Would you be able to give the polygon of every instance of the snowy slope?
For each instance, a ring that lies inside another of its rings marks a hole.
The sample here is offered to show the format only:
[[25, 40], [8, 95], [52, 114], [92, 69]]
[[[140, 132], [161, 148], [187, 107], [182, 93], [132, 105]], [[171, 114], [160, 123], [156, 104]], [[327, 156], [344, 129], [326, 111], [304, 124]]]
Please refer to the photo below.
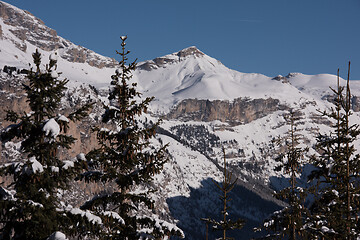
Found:
[[[329, 74], [307, 75], [299, 73], [291, 73], [287, 76], [290, 83], [301, 91], [309, 94], [314, 97], [319, 99], [331, 93], [330, 87], [337, 90], [337, 76]], [[358, 96], [360, 95], [360, 81], [356, 81], [352, 80], [350, 84], [351, 90], [353, 95]], [[340, 86], [346, 86], [346, 81], [340, 77]]]
[[[138, 83], [138, 89], [145, 96], [156, 96], [151, 105], [152, 116], [147, 115], [148, 119], [154, 119], [169, 112], [178, 104], [187, 99], [233, 101], [238, 98], [247, 99], [277, 99], [285, 108], [276, 110], [243, 124], [232, 125], [228, 122], [216, 120], [207, 122], [195, 121], [184, 122], [178, 119], [165, 119], [161, 126], [164, 132], [159, 132], [157, 139], [169, 144], [170, 161], [165, 165], [163, 173], [155, 177], [154, 186], [158, 186], [158, 192], [153, 195], [158, 201], [160, 215], [179, 224], [185, 231], [189, 239], [199, 239], [204, 237], [204, 227], [199, 219], [217, 211], [218, 195], [211, 179], [221, 181], [222, 152], [220, 148], [225, 147], [230, 168], [239, 178], [233, 209], [236, 216], [245, 218], [255, 226], [273, 209], [277, 209], [276, 201], [271, 198], [271, 188], [279, 188], [286, 183], [286, 174], [275, 172], [274, 150], [270, 143], [272, 139], [285, 133], [289, 127], [282, 116], [291, 108], [300, 111], [303, 117], [301, 132], [305, 137], [304, 143], [311, 148], [315, 142], [314, 137], [319, 132], [330, 131], [326, 121], [317, 115], [317, 110], [325, 110], [332, 105], [326, 99], [331, 92], [329, 86], [336, 87], [336, 76], [328, 74], [306, 75], [299, 73], [292, 73], [285, 77], [275, 78], [253, 73], [243, 73], [229, 69], [217, 60], [205, 54], [195, 47], [189, 47], [178, 52], [147, 61], [139, 63], [132, 80]], [[67, 97], [64, 101], [64, 106], [71, 107], [76, 106], [77, 101], [85, 100], [89, 97], [100, 102], [106, 99], [106, 94], [101, 96], [90, 90], [78, 90], [92, 85], [99, 89], [106, 90], [116, 68], [112, 59], [102, 56], [58, 36], [55, 31], [45, 26], [41, 20], [22, 10], [0, 1], [0, 69], [6, 66], [28, 69], [32, 59], [32, 54], [37, 48], [43, 55], [43, 64], [47, 62], [50, 55], [55, 52], [60, 56], [57, 71], [70, 80]], [[19, 75], [0, 72], [0, 86], [6, 86], [6, 81], [13, 81]], [[352, 93], [360, 97], [360, 81], [351, 81]], [[4, 88], [0, 92], [5, 101], [16, 95]], [[90, 114], [92, 123], [101, 116], [101, 112], [97, 110]], [[359, 112], [352, 116], [352, 121], [360, 123]], [[81, 137], [91, 134], [81, 129]], [[345, 81], [341, 78], [341, 84], [345, 86]], [[316, 152], [310, 148], [311, 154]]]
[[[169, 63], [163, 66], [149, 70], [141, 70], [141, 67], [151, 61], [146, 62], [139, 65], [140, 70], [137, 70], [134, 77], [139, 83], [139, 85], [146, 96], [155, 96], [157, 101], [153, 107], [155, 111], [165, 111], [171, 108], [175, 104], [185, 99], [231, 100], [242, 97], [248, 97], [253, 99], [260, 98], [271, 98], [278, 99], [283, 103], [291, 104], [298, 103], [301, 99], [318, 98], [312, 90], [308, 91], [303, 91], [300, 82], [294, 85], [274, 80], [270, 77], [265, 76], [261, 74], [237, 72], [226, 67], [215, 59], [204, 54], [198, 55], [193, 54], [183, 57], [176, 57], [182, 53], [191, 49], [196, 49], [193, 51], [201, 52], [194, 47], [182, 50], [182, 51], [161, 57], [161, 59], [167, 59]], [[323, 85], [321, 90], [327, 91], [328, 86]], [[169, 59], [177, 59], [173, 63]]]
[[[155, 96], [156, 100], [152, 110], [166, 112], [175, 104], [182, 100], [187, 99], [232, 100], [240, 97], [259, 98], [274, 98], [289, 104], [298, 102], [302, 99], [313, 98], [317, 100], [329, 93], [329, 86], [336, 85], [336, 75], [324, 74], [311, 76], [298, 73], [287, 75], [288, 83], [274, 80], [270, 77], [254, 73], [242, 73], [229, 69], [219, 61], [203, 53], [195, 47], [189, 47], [178, 52], [137, 64], [138, 68], [134, 75], [133, 80], [139, 82], [139, 89], [146, 96]], [[14, 13], [10, 17], [21, 17], [21, 21], [11, 21], [0, 18], [2, 33], [0, 39], [0, 67], [6, 65], [21, 68], [27, 68], [32, 61], [32, 53], [38, 48], [43, 55], [43, 59], [47, 61], [49, 55], [55, 51], [60, 55], [58, 66], [58, 71], [63, 72], [63, 76], [71, 80], [71, 84], [78, 82], [93, 85], [100, 88], [109, 86], [110, 77], [114, 72], [115, 66], [105, 67], [114, 61], [74, 44], [56, 35], [53, 30], [45, 26], [41, 20], [22, 10], [0, 1], [0, 7]], [[24, 29], [26, 25], [35, 26], [41, 34], [33, 34], [24, 39], [17, 33], [28, 29]], [[360, 84], [356, 81], [352, 81], [353, 94], [360, 95]], [[37, 36], [42, 44], [34, 44]], [[84, 54], [78, 54], [83, 50]], [[101, 63], [94, 64], [97, 61]]]
[[51, 53], [57, 52], [60, 57], [58, 61], [58, 71], [63, 72], [63, 76], [71, 80], [70, 85], [77, 82], [91, 84], [96, 86], [101, 85], [107, 85], [109, 81], [110, 75], [114, 72], [115, 60], [107, 57], [102, 56], [92, 51], [77, 45], [57, 35], [55, 30], [49, 28], [39, 19], [27, 12], [2, 1], [0, 1], [0, 68], [6, 65], [23, 69], [29, 69], [29, 64], [33, 62], [32, 54], [37, 48], [42, 54], [43, 64], [46, 64]]

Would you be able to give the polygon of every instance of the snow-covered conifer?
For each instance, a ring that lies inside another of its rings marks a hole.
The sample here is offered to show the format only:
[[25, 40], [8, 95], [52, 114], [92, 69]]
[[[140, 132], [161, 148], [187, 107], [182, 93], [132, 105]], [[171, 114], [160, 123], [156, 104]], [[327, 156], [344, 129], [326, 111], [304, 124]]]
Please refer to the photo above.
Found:
[[136, 191], [136, 186], [149, 182], [154, 174], [159, 173], [167, 160], [166, 155], [166, 146], [154, 147], [149, 142], [155, 135], [158, 123], [153, 124], [139, 119], [142, 114], [147, 111], [148, 105], [153, 98], [140, 99], [141, 94], [136, 89], [136, 83], [131, 83], [132, 73], [136, 66], [136, 61], [127, 65], [129, 51], [125, 51], [126, 37], [121, 37], [122, 43], [122, 51], [117, 53], [121, 56], [120, 67], [112, 77], [109, 99], [110, 105], [106, 106], [102, 121], [113, 129], [97, 128], [96, 130], [99, 147], [86, 155], [91, 169], [80, 176], [87, 181], [108, 183], [116, 183], [115, 191], [99, 194], [82, 205], [81, 209], [94, 211], [102, 218], [103, 228], [98, 234], [99, 239], [165, 239], [171, 235], [184, 235], [176, 226], [160, 220], [156, 217], [142, 214], [143, 209], [153, 210], [155, 204], [150, 198], [147, 191], [143, 192]]
[[57, 112], [66, 87], [67, 79], [59, 80], [58, 73], [53, 74], [56, 70], [56, 60], [52, 58], [44, 71], [41, 68], [41, 55], [37, 50], [33, 55], [36, 70], [31, 69], [28, 74], [28, 81], [23, 85], [27, 95], [27, 101], [31, 109], [29, 113], [18, 113], [11, 111], [7, 112], [7, 120], [15, 123], [2, 130], [1, 137], [3, 143], [14, 141], [21, 143], [20, 151], [23, 158], [18, 156], [10, 162], [0, 166], [0, 176], [9, 176], [13, 178], [10, 185], [0, 184], [0, 239], [45, 239], [55, 232], [59, 231], [68, 235], [81, 235], [78, 228], [80, 221], [83, 228], [88, 222], [93, 227], [88, 221], [81, 216], [72, 214], [67, 210], [59, 196], [59, 191], [62, 192], [68, 188], [68, 184], [79, 174], [82, 168], [82, 161], [76, 159], [64, 161], [59, 158], [58, 149], [69, 149], [75, 140], [72, 136], [65, 134], [70, 121], [84, 115], [90, 107], [90, 104], [82, 107], [73, 114], [67, 118]]
[[354, 144], [360, 133], [359, 124], [350, 124], [350, 117], [352, 114], [350, 84], [349, 78], [350, 66], [350, 62], [346, 89], [340, 85], [338, 69], [338, 85], [337, 89], [332, 89], [335, 95], [334, 99], [335, 107], [322, 113], [332, 121], [332, 131], [328, 134], [320, 134], [317, 138], [317, 148], [320, 156], [312, 158], [313, 163], [317, 168], [311, 175], [312, 179], [316, 179], [317, 184], [314, 193], [316, 200], [310, 209], [312, 213], [305, 228], [312, 232], [313, 238], [338, 239], [358, 239], [360, 236], [360, 224], [359, 220], [360, 212], [359, 204], [360, 198], [360, 156], [356, 152]]
[[282, 238], [294, 240], [299, 239], [305, 239], [306, 233], [303, 228], [304, 223], [307, 215], [307, 211], [304, 205], [306, 195], [306, 191], [302, 187], [298, 186], [297, 179], [300, 176], [303, 163], [304, 155], [308, 149], [299, 147], [301, 137], [298, 126], [301, 119], [299, 112], [291, 110], [289, 114], [285, 115], [285, 119], [290, 126], [289, 130], [284, 137], [277, 138], [275, 142], [279, 149], [283, 148], [286, 150], [277, 156], [275, 160], [280, 163], [274, 170], [282, 171], [289, 176], [289, 186], [275, 193], [275, 197], [287, 203], [286, 207], [273, 213], [269, 218], [264, 221], [262, 229], [267, 229], [268, 233], [263, 239], [273, 239]]
[[[228, 230], [234, 230], [243, 228], [245, 221], [241, 218], [234, 220], [229, 217], [229, 203], [231, 199], [229, 194], [235, 186], [238, 179], [233, 180], [232, 173], [227, 170], [226, 158], [225, 149], [223, 148], [224, 161], [223, 176], [223, 180], [222, 184], [219, 184], [214, 181], [215, 186], [223, 193], [219, 196], [223, 204], [221, 213], [222, 215], [222, 220], [219, 221], [215, 219], [207, 218], [200, 219], [208, 225], [212, 226], [212, 229], [216, 231], [222, 231], [222, 236], [221, 240], [232, 239], [228, 237], [227, 238], [226, 234]], [[208, 236], [208, 233], [205, 234]]]

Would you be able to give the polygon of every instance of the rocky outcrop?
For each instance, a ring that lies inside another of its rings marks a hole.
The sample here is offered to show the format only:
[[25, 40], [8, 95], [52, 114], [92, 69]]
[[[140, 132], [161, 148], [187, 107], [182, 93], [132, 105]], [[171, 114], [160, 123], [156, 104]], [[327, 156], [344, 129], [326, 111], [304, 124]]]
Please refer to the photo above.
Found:
[[[4, 121], [6, 114], [6, 110], [12, 110], [20, 113], [29, 110], [27, 106], [26, 99], [26, 95], [22, 88], [22, 84], [24, 80], [23, 76], [22, 78], [12, 76], [12, 71], [9, 70], [9, 73], [0, 73], [0, 103], [1, 107], [0, 116], [0, 122]], [[13, 70], [15, 69], [10, 69]], [[16, 68], [15, 71], [16, 73]]]
[[358, 112], [360, 111], [360, 97], [356, 96], [352, 96], [351, 101], [353, 111]]
[[[351, 99], [351, 107], [354, 112], [360, 112], [360, 97], [358, 96], [352, 96]], [[333, 95], [326, 95], [322, 97], [322, 99], [332, 103], [335, 104], [336, 102], [335, 96]]]
[[283, 75], [279, 75], [273, 78], [272, 79], [272, 80], [281, 81], [283, 83], [288, 83], [289, 82], [287, 77], [281, 76]]
[[63, 47], [59, 40], [59, 38], [56, 31], [52, 29], [45, 26], [43, 21], [38, 18], [34, 17], [33, 15], [26, 11], [21, 10], [14, 7], [5, 3], [0, 3], [0, 16], [3, 20], [5, 24], [12, 26], [13, 28], [9, 29], [16, 37], [22, 41], [27, 41], [36, 46], [44, 50], [49, 51]]
[[[0, 17], [6, 25], [10, 25], [9, 30], [17, 39], [10, 39], [15, 45], [19, 49], [25, 53], [27, 49], [27, 42], [45, 51], [53, 51], [61, 49], [60, 54], [62, 58], [72, 62], [84, 63], [85, 62], [92, 66], [100, 68], [107, 67], [115, 67], [117, 63], [114, 59], [101, 56], [90, 50], [80, 46], [78, 46], [58, 36], [56, 31], [46, 26], [43, 21], [26, 11], [17, 8], [9, 4], [0, 1]], [[0, 24], [0, 39], [3, 35], [3, 31]]]
[[70, 46], [72, 47], [67, 47], [65, 51], [61, 54], [61, 57], [71, 62], [83, 63], [87, 62], [90, 66], [99, 67], [97, 68], [110, 67], [114, 67], [118, 64], [116, 60], [114, 59], [109, 58], [104, 61], [104, 57], [101, 57], [94, 52], [83, 47], [79, 46]]
[[[15, 72], [6, 73], [0, 70], [0, 105], [2, 106], [0, 110], [0, 130], [8, 126], [13, 123], [5, 121], [7, 110], [11, 110], [21, 115], [30, 111], [26, 94], [21, 84], [26, 83], [26, 74], [17, 74], [15, 69]], [[96, 135], [92, 132], [91, 127], [98, 123], [94, 116], [101, 115], [102, 104], [95, 101], [92, 113], [92, 117], [87, 117], [80, 122], [71, 122], [67, 133], [77, 139], [70, 150], [66, 150], [60, 153], [62, 158], [66, 158], [73, 157], [82, 152], [86, 153], [93, 149], [97, 146]], [[62, 103], [62, 109], [59, 111], [66, 116], [80, 106], [89, 101], [94, 101], [93, 97], [95, 94], [93, 88], [81, 86], [73, 89], [69, 89], [66, 93]], [[0, 162], [5, 161], [1, 155], [0, 157]]]
[[245, 124], [278, 110], [283, 110], [287, 108], [286, 106], [280, 104], [279, 100], [270, 98], [266, 99], [258, 99], [238, 98], [231, 102], [230, 101], [216, 100], [212, 101], [206, 100], [188, 99], [181, 102], [173, 108], [166, 118], [171, 119], [179, 119], [185, 121], [193, 120], [196, 121], [203, 121], [207, 122], [217, 120], [224, 122], [227, 122], [232, 125]]
[[191, 47], [189, 47], [178, 52], [177, 55], [180, 58], [184, 58], [188, 56], [192, 56], [199, 57], [206, 55], [194, 46]]
[[[60, 113], [67, 116], [80, 106], [89, 101], [95, 102], [91, 111], [91, 115], [79, 122], [70, 122], [69, 127], [66, 132], [67, 135], [70, 135], [76, 139], [75, 143], [71, 145], [71, 149], [63, 149], [59, 150], [58, 155], [60, 159], [65, 160], [76, 156], [80, 153], [86, 153], [98, 147], [97, 142], [96, 135], [92, 130], [92, 126], [103, 126], [111, 129], [111, 127], [99, 123], [99, 116], [101, 116], [103, 106], [101, 102], [96, 99], [97, 94], [96, 90], [92, 87], [84, 85], [79, 86], [67, 90], [62, 101]], [[14, 123], [5, 120], [6, 114], [6, 110], [11, 110], [21, 115], [30, 111], [26, 93], [23, 88], [23, 84], [27, 82], [26, 75], [26, 71], [6, 66], [0, 72], [0, 131]], [[80, 206], [85, 200], [102, 191], [106, 191], [114, 188], [114, 184], [110, 183], [103, 184], [91, 183], [86, 183], [83, 181], [77, 181], [70, 184], [71, 190], [63, 196], [65, 201], [70, 201], [75, 206]], [[4, 142], [0, 137], [0, 165], [9, 161], [20, 160], [27, 157], [21, 155], [19, 151], [20, 145], [16, 143], [17, 139], [13, 142]], [[4, 183], [8, 185], [13, 181], [12, 177], [0, 177], [0, 182]]]
[[150, 71], [150, 70], [159, 68], [163, 67], [168, 64], [172, 64], [178, 62], [179, 62], [190, 56], [199, 57], [206, 55], [194, 46], [191, 47], [187, 48], [180, 51], [176, 53], [153, 59], [154, 60], [147, 61], [143, 63], [137, 67], [138, 69], [143, 70]]

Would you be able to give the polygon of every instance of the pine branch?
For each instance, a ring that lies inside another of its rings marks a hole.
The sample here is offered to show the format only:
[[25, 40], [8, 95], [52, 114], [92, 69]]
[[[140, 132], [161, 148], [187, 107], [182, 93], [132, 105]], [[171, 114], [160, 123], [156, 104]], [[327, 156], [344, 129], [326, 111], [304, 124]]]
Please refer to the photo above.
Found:
[[69, 114], [68, 118], [72, 121], [79, 121], [83, 119], [84, 117], [88, 116], [89, 110], [90, 112], [94, 104], [94, 102], [91, 103], [88, 103], [80, 107], [80, 108], [73, 112]]

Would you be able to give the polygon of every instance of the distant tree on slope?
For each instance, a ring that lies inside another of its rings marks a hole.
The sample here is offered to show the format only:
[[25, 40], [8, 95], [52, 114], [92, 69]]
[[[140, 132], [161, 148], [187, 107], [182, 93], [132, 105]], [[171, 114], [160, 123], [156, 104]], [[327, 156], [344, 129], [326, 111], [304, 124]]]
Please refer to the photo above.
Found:
[[41, 55], [37, 50], [33, 55], [36, 70], [31, 69], [27, 77], [29, 82], [23, 85], [26, 92], [31, 112], [20, 114], [8, 110], [6, 120], [14, 123], [3, 130], [1, 136], [2, 142], [21, 141], [21, 152], [26, 158], [19, 161], [15, 159], [9, 163], [0, 166], [0, 176], [10, 176], [14, 179], [9, 187], [1, 182], [0, 191], [0, 239], [45, 239], [59, 230], [67, 235], [81, 236], [81, 230], [77, 227], [80, 222], [82, 227], [95, 230], [96, 224], [92, 224], [90, 220], [77, 213], [72, 207], [64, 204], [61, 200], [61, 193], [68, 189], [68, 185], [82, 169], [83, 158], [79, 154], [79, 157], [71, 160], [60, 160], [57, 153], [60, 148], [69, 149], [75, 140], [72, 136], [66, 134], [70, 121], [78, 120], [86, 116], [91, 104], [85, 105], [66, 117], [57, 112], [66, 87], [67, 80], [59, 80], [56, 70], [57, 58], [55, 54], [50, 55], [50, 61], [45, 71], [41, 70]]
[[307, 148], [303, 148], [299, 147], [301, 136], [298, 132], [299, 131], [298, 126], [301, 118], [297, 111], [289, 111], [291, 112], [284, 117], [290, 126], [290, 129], [284, 137], [277, 139], [276, 144], [281, 148], [285, 148], [285, 152], [278, 155], [275, 160], [281, 164], [274, 169], [278, 171], [282, 170], [289, 175], [289, 186], [275, 193], [275, 197], [287, 203], [289, 205], [281, 210], [274, 212], [269, 219], [265, 221], [262, 228], [268, 230], [269, 234], [262, 239], [289, 239], [293, 240], [300, 239], [306, 239], [306, 234], [303, 228], [304, 221], [307, 215], [307, 212], [304, 205], [306, 194], [306, 190], [297, 185], [297, 179], [301, 173], [302, 163], [304, 155], [307, 151]]
[[340, 86], [339, 75], [338, 69], [338, 85], [337, 89], [332, 89], [335, 96], [335, 108], [331, 108], [330, 111], [324, 111], [323, 115], [331, 119], [333, 123], [332, 127], [333, 131], [328, 134], [320, 134], [317, 138], [317, 148], [320, 155], [317, 157], [313, 157], [312, 162], [317, 168], [310, 177], [317, 180], [317, 188], [313, 191], [317, 199], [310, 209], [312, 214], [308, 221], [306, 227], [312, 234], [313, 238], [318, 239], [358, 239], [360, 235], [360, 156], [356, 152], [354, 144], [360, 133], [359, 124], [350, 124], [351, 108], [351, 97], [349, 76], [350, 70], [350, 61], [346, 88]]
[[109, 183], [115, 182], [117, 188], [112, 192], [99, 194], [80, 207], [84, 210], [94, 210], [102, 219], [104, 224], [102, 230], [98, 235], [99, 239], [165, 239], [171, 235], [183, 236], [182, 232], [176, 226], [161, 220], [155, 215], [150, 216], [142, 214], [143, 209], [154, 210], [154, 202], [150, 199], [148, 191], [137, 191], [136, 187], [151, 180], [153, 175], [159, 173], [167, 160], [166, 155], [166, 146], [155, 147], [149, 142], [155, 135], [158, 123], [150, 124], [146, 121], [142, 121], [138, 118], [147, 111], [148, 105], [153, 98], [146, 98], [140, 101], [141, 94], [136, 90], [136, 83], [131, 83], [132, 73], [136, 67], [136, 61], [127, 65], [129, 51], [125, 51], [126, 37], [122, 37], [122, 51], [116, 53], [121, 56], [120, 67], [112, 77], [109, 99], [110, 105], [105, 107], [105, 113], [102, 119], [104, 123], [114, 126], [112, 130], [101, 128], [96, 129], [99, 148], [90, 152], [87, 156], [91, 170], [80, 176], [87, 181]]
[[201, 219], [208, 225], [212, 226], [212, 230], [221, 231], [223, 232], [221, 240], [232, 239], [232, 238], [226, 236], [226, 232], [229, 230], [241, 229], [244, 225], [245, 221], [241, 219], [234, 221], [228, 218], [229, 212], [228, 213], [229, 208], [228, 203], [231, 200], [229, 194], [235, 186], [237, 179], [234, 180], [232, 177], [232, 173], [227, 171], [226, 159], [225, 154], [225, 150], [223, 147], [224, 162], [223, 177], [224, 175], [223, 181], [221, 185], [213, 181], [217, 187], [223, 194], [219, 196], [223, 203], [223, 207], [221, 212], [222, 216], [222, 220], [218, 221], [214, 219], [206, 218]]

